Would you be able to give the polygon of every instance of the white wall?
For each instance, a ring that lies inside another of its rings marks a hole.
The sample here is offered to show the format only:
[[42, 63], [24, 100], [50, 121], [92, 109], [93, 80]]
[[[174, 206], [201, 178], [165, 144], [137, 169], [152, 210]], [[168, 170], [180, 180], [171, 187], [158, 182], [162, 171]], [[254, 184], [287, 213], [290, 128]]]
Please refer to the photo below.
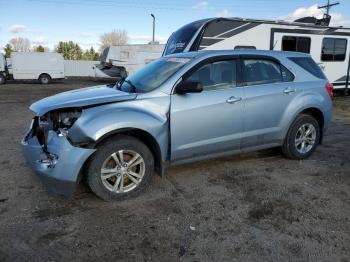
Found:
[[64, 60], [65, 76], [71, 76], [90, 77], [96, 77], [95, 64], [99, 64], [101, 62], [99, 61], [93, 61], [75, 60]]

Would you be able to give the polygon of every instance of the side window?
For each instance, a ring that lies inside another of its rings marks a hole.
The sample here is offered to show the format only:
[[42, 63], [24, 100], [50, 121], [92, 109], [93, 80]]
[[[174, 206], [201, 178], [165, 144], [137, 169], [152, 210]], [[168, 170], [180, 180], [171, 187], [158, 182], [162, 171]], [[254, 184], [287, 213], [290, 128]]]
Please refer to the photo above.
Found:
[[344, 61], [346, 56], [347, 39], [331, 38], [324, 38], [322, 43], [321, 58], [322, 61]]
[[284, 81], [282, 76], [281, 69], [279, 64], [269, 60], [255, 59], [248, 59], [244, 61], [244, 74], [246, 85], [257, 85], [271, 83], [282, 82]]
[[203, 86], [203, 90], [210, 90], [228, 88], [236, 86], [236, 60], [226, 60], [224, 61], [220, 61], [207, 64], [202, 66], [188, 77], [186, 80], [191, 81], [201, 82]]
[[281, 73], [283, 82], [291, 82], [293, 81], [295, 77], [294, 76], [287, 68], [282, 65], [280, 65], [281, 69]]
[[303, 37], [287, 36], [283, 36], [282, 41], [282, 50], [285, 51], [293, 51], [306, 53], [310, 53], [311, 41], [311, 39], [307, 37]]

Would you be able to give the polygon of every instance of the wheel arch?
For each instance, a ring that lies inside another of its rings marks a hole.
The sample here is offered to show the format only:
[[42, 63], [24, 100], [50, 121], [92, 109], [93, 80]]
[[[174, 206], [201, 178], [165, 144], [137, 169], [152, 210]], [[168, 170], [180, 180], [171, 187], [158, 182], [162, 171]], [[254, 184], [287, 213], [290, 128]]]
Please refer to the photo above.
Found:
[[52, 79], [51, 75], [48, 73], [40, 73], [38, 77], [38, 79], [39, 81], [41, 77], [45, 75], [49, 76], [50, 78], [51, 79]]
[[287, 128], [285, 128], [285, 131], [283, 135], [283, 142], [289, 130], [290, 129], [292, 124], [299, 115], [304, 114], [309, 115], [314, 117], [318, 123], [320, 128], [320, 144], [322, 144], [323, 138], [323, 130], [325, 121], [325, 117], [323, 111], [318, 107], [313, 105], [311, 106], [307, 106], [303, 107], [294, 114], [292, 116], [289, 120], [287, 124]]
[[125, 135], [130, 136], [136, 138], [140, 140], [149, 148], [153, 155], [154, 159], [154, 164], [156, 173], [162, 176], [164, 172], [164, 165], [162, 159], [162, 155], [160, 146], [157, 141], [154, 137], [153, 135], [146, 131], [138, 128], [123, 128], [115, 130], [114, 130], [107, 133], [102, 136], [96, 141], [94, 143], [91, 147], [96, 148], [102, 143], [108, 139], [113, 139], [113, 137], [117, 137], [119, 135]]
[[309, 107], [300, 112], [298, 115], [303, 114], [309, 115], [314, 117], [317, 121], [319, 125], [320, 129], [320, 144], [322, 144], [323, 138], [324, 119], [324, 115], [322, 111], [319, 108], [315, 107]]

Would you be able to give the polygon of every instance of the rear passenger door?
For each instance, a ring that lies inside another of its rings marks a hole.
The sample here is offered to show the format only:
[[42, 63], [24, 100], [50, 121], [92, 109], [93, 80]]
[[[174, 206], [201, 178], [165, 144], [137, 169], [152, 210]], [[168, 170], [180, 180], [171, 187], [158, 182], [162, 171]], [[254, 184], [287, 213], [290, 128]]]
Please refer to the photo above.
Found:
[[241, 65], [245, 98], [244, 103], [245, 111], [243, 123], [244, 130], [241, 147], [245, 148], [249, 147], [275, 143], [281, 139], [281, 120], [288, 105], [295, 96], [295, 89], [293, 81], [294, 75], [276, 60], [264, 57], [241, 57]]

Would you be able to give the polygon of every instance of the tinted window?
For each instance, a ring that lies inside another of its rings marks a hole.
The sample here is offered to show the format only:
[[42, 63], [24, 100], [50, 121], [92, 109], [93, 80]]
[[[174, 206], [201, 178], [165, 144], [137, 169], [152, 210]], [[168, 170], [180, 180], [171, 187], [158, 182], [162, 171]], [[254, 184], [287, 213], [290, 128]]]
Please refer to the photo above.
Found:
[[324, 61], [343, 61], [345, 60], [346, 54], [347, 40], [345, 39], [328, 38], [324, 38], [322, 43], [321, 60]]
[[204, 90], [208, 90], [217, 89], [227, 88], [236, 86], [236, 61], [232, 60], [226, 61], [220, 61], [207, 64], [202, 66], [188, 77], [187, 80], [201, 82]]
[[290, 82], [294, 80], [294, 76], [287, 68], [282, 65], [280, 65], [281, 69], [282, 78], [283, 82]]
[[307, 37], [302, 37], [288, 36], [284, 36], [282, 39], [282, 50], [285, 51], [293, 51], [306, 53], [310, 53], [311, 39]]
[[236, 46], [235, 45], [234, 50], [247, 49], [251, 49], [256, 50], [256, 47], [254, 46]]
[[291, 60], [316, 77], [322, 79], [326, 79], [326, 78], [319, 66], [317, 65], [311, 57], [289, 57], [290, 61]]
[[162, 84], [170, 77], [192, 59], [188, 58], [163, 57], [146, 65], [131, 75], [122, 83], [118, 84], [120, 89], [127, 92], [131, 92], [136, 86], [136, 92], [147, 92], [159, 87]]
[[167, 43], [166, 48], [163, 55], [167, 55], [175, 53], [183, 52], [186, 47], [191, 40], [195, 35], [198, 29], [202, 26], [204, 22], [202, 21], [197, 21], [184, 26], [179, 29], [171, 35]]
[[280, 65], [279, 64], [272, 61], [266, 60], [260, 60], [251, 59], [247, 60], [244, 60], [244, 75], [246, 83], [246, 85], [254, 85], [265, 84], [269, 83], [282, 82], [283, 80], [281, 72]]

